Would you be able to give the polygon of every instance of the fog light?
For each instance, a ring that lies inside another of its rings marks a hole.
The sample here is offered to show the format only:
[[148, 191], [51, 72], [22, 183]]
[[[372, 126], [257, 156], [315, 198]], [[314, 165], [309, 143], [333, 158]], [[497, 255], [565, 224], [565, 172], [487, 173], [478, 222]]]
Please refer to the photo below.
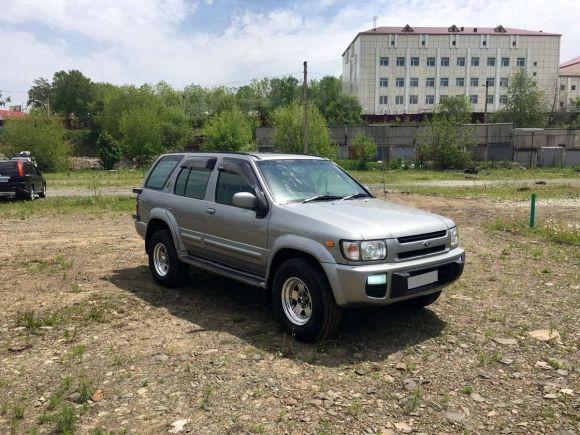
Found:
[[367, 278], [367, 284], [370, 285], [385, 285], [386, 283], [386, 274], [382, 274], [378, 275], [369, 275]]

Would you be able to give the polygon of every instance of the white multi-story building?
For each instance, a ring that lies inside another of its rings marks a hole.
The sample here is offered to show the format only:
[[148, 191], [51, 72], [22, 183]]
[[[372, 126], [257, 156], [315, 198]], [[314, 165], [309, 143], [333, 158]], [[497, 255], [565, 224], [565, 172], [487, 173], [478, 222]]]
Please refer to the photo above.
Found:
[[570, 107], [580, 96], [580, 57], [577, 57], [562, 64], [559, 69], [560, 85], [560, 107], [565, 109]]
[[343, 54], [343, 69], [342, 80], [344, 92], [357, 97], [363, 109], [363, 115], [382, 115], [417, 114], [431, 111], [443, 96], [466, 95], [472, 104], [474, 112], [484, 112], [487, 103], [487, 112], [495, 112], [501, 107], [511, 77], [518, 68], [525, 68], [544, 90], [547, 96], [558, 93], [558, 78], [560, 43], [561, 34], [505, 28], [500, 25], [494, 28], [457, 27], [406, 27], [379, 27], [358, 34]]

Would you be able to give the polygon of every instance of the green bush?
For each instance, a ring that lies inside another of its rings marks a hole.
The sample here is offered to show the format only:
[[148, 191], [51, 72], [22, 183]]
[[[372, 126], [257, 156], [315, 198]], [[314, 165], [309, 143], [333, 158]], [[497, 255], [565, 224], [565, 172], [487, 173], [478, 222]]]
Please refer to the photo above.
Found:
[[14, 154], [24, 150], [30, 151], [35, 158], [40, 169], [48, 172], [63, 170], [67, 169], [70, 165], [69, 159], [70, 151], [70, 147], [64, 138], [64, 130], [60, 118], [39, 113], [32, 113], [24, 117], [6, 120], [4, 129], [0, 132], [0, 143], [4, 144], [6, 154]]
[[361, 132], [355, 138], [353, 142], [353, 151], [354, 157], [358, 162], [360, 169], [366, 169], [367, 167], [368, 161], [375, 159], [377, 151], [377, 146], [373, 139], [367, 136]]
[[109, 170], [113, 169], [115, 165], [121, 160], [122, 156], [122, 151], [120, 146], [116, 140], [106, 131], [102, 131], [98, 138], [97, 143], [97, 147], [100, 159], [104, 169]]
[[256, 149], [252, 139], [252, 125], [249, 119], [238, 109], [226, 110], [214, 116], [208, 121], [203, 129], [203, 133], [206, 139], [202, 145], [202, 150], [215, 151], [225, 151], [230, 152], [251, 151]]

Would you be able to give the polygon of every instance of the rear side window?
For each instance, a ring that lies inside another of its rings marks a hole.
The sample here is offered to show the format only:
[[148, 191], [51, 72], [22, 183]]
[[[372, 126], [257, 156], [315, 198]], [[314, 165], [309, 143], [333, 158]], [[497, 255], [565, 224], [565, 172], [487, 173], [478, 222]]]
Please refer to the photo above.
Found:
[[198, 168], [183, 168], [178, 176], [175, 187], [175, 194], [196, 199], [204, 199], [211, 170]]
[[162, 190], [167, 180], [179, 162], [182, 160], [183, 156], [181, 155], [170, 155], [162, 158], [158, 162], [152, 170], [144, 186], [149, 189]]
[[23, 163], [24, 169], [24, 173], [27, 175], [35, 175], [36, 173], [36, 171], [34, 167], [31, 163], [25, 162]]
[[0, 176], [16, 176], [18, 175], [17, 162], [15, 161], [8, 161], [6, 162], [0, 162]]

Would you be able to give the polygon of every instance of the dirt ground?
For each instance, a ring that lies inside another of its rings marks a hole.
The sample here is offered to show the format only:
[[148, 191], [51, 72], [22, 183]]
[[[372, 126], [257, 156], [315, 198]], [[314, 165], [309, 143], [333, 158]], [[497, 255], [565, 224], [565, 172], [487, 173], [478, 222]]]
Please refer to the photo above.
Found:
[[[578, 247], [562, 246], [510, 233], [491, 231], [484, 226], [498, 215], [526, 214], [524, 210], [498, 202], [410, 195], [388, 195], [391, 200], [424, 208], [451, 217], [457, 222], [468, 259], [463, 277], [429, 308], [413, 312], [393, 308], [349, 310], [337, 339], [312, 346], [293, 341], [279, 329], [261, 291], [199, 271], [192, 271], [188, 287], [170, 291], [155, 285], [149, 274], [142, 241], [136, 234], [129, 216], [90, 217], [72, 214], [56, 218], [0, 219], [0, 433], [63, 433], [74, 427], [75, 433], [212, 433], [319, 433], [494, 433], [579, 433], [580, 256]], [[579, 208], [553, 207], [540, 208], [538, 218], [580, 223]]]

